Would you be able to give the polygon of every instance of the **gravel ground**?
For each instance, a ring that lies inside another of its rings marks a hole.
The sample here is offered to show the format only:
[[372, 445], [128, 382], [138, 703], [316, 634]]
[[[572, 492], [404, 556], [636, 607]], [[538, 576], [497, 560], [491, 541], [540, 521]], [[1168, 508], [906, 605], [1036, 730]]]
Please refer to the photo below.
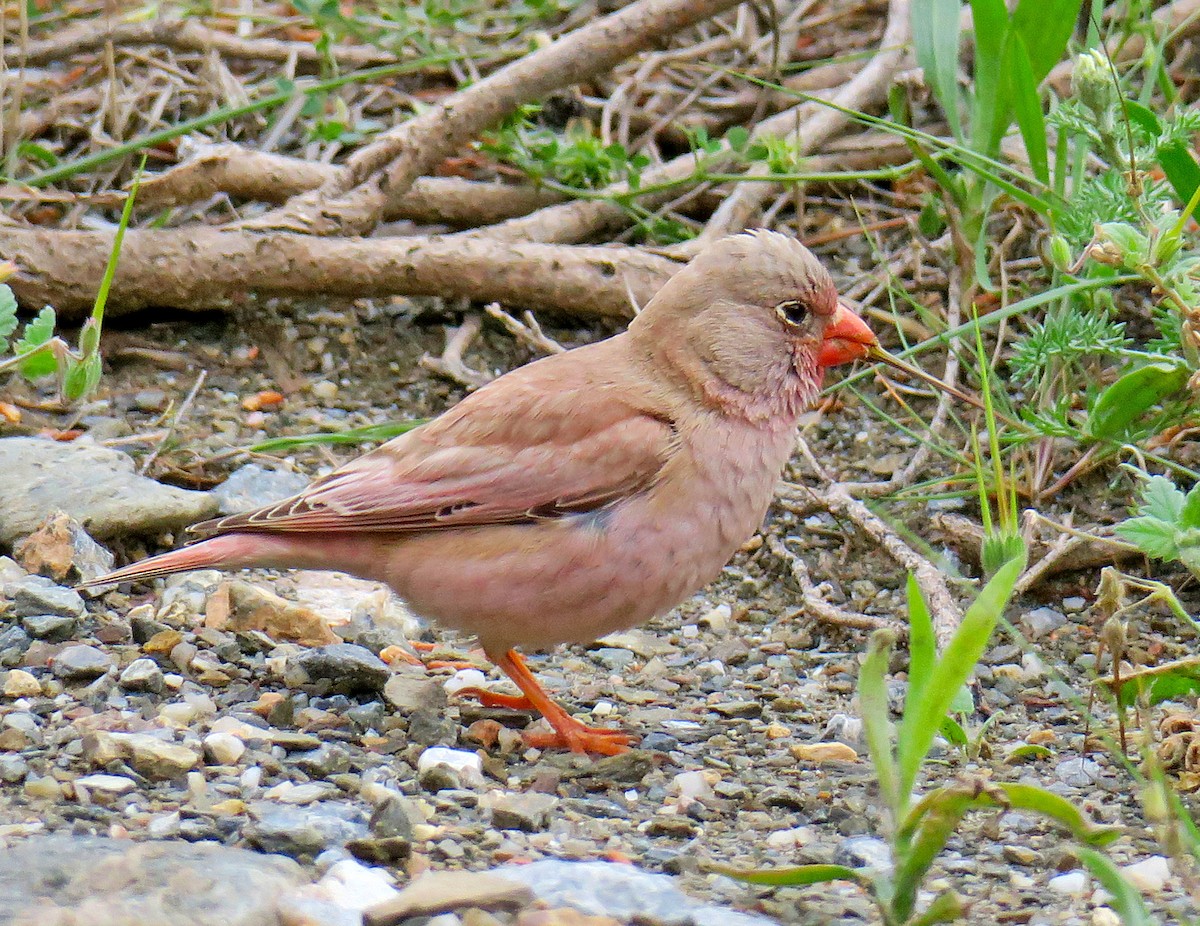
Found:
[[[706, 862], [781, 865], [823, 861], [886, 865], [880, 812], [859, 732], [854, 689], [866, 635], [794, 616], [799, 598], [783, 564], [756, 537], [714, 585], [648, 627], [529, 660], [545, 686], [579, 713], [641, 734], [639, 750], [604, 760], [526, 750], [515, 733], [529, 717], [456, 700], [452, 691], [494, 673], [463, 638], [431, 631], [369, 585], [312, 574], [191, 574], [130, 595], [117, 591], [86, 600], [28, 578], [9, 561], [0, 570], [0, 838], [14, 851], [48, 835], [220, 844], [292, 857], [301, 867], [280, 877], [329, 885], [350, 870], [386, 892], [426, 869], [477, 871], [545, 859], [623, 862], [672, 878], [600, 891], [588, 913], [633, 922], [620, 901], [638, 897], [648, 922], [738, 923], [734, 908], [779, 923], [877, 922], [870, 900], [846, 884], [790, 889], [751, 888], [706, 871]], [[105, 336], [113, 368], [79, 424], [140, 458], [158, 451], [150, 472], [186, 488], [209, 488], [251, 460], [291, 478], [316, 476], [357, 451], [309, 448], [283, 458], [228, 453], [266, 437], [436, 414], [463, 393], [419, 368], [418, 358], [443, 346], [438, 309], [405, 300], [388, 305], [297, 313], [297, 317], [160, 324]], [[1086, 728], [1080, 706], [1095, 659], [1094, 574], [1078, 574], [1044, 588], [1009, 611], [1028, 644], [1000, 635], [983, 658], [972, 728], [997, 711], [979, 756], [942, 746], [927, 769], [927, 784], [966, 774], [1047, 785], [1099, 822], [1127, 828], [1111, 850], [1165, 922], [1196, 915], [1179, 868], [1167, 867], [1143, 817], [1132, 778], [1103, 752], [1080, 755]], [[968, 900], [970, 923], [1115, 923], [1060, 832], [1027, 815], [1004, 813], [972, 816], [939, 859], [927, 888], [954, 887]], [[892, 564], [826, 515], [798, 520], [783, 512], [765, 530], [790, 537], [835, 601], [868, 613], [902, 617], [901, 575]], [[807, 436], [834, 474], [847, 479], [886, 477], [913, 452], [905, 438], [852, 405], [813, 420]], [[596, 883], [599, 868], [531, 866], [524, 873], [548, 913], [566, 904], [567, 888]], [[488, 325], [465, 359], [476, 370], [501, 371], [530, 356]], [[332, 617], [338, 637], [281, 643], [279, 629], [304, 630], [302, 611], [253, 590], [270, 592]], [[1185, 654], [1179, 628], [1165, 621], [1147, 627], [1141, 644], [1162, 661]], [[513, 922], [528, 898], [490, 914], [452, 913], [433, 920], [393, 919], [444, 926]], [[954, 503], [893, 508], [919, 535], [933, 513]], [[118, 537], [108, 544], [129, 557], [170, 539]], [[319, 905], [287, 922], [335, 923], [336, 908]], [[60, 416], [30, 411], [23, 427], [65, 426]], [[1005, 760], [1022, 743], [1047, 747], [1042, 759]], [[202, 369], [209, 371], [185, 416], [173, 416]], [[600, 332], [550, 328], [550, 333], [573, 346]], [[897, 707], [904, 689], [903, 658], [897, 657], [890, 682]], [[243, 620], [274, 613], [273, 639]], [[699, 905], [685, 919], [679, 888]], [[808, 746], [835, 741], [850, 748], [814, 752]], [[32, 852], [50, 864], [61, 852]], [[290, 393], [275, 405], [269, 390]]]

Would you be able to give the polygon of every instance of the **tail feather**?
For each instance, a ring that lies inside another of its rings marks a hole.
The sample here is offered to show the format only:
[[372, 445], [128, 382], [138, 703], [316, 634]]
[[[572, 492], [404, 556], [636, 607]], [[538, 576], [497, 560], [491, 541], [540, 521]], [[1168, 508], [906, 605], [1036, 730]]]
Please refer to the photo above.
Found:
[[99, 577], [80, 583], [76, 588], [84, 588], [160, 577], [180, 572], [212, 568], [236, 568], [252, 564], [247, 561], [246, 537], [233, 534], [208, 539], [179, 549], [154, 556], [129, 565]]

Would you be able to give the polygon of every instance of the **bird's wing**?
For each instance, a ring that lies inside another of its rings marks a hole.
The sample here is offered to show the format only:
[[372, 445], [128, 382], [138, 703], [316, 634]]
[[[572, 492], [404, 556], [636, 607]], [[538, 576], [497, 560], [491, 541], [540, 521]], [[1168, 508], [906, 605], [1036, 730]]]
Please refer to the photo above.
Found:
[[206, 522], [196, 529], [206, 533], [234, 531], [364, 531], [401, 532], [491, 524], [526, 522], [595, 510], [650, 486], [675, 449], [677, 441], [672, 423], [621, 398], [624, 391], [610, 384], [577, 383], [574, 388], [511, 375], [495, 388], [485, 387], [439, 418], [392, 441], [320, 479], [294, 497], [254, 511]]

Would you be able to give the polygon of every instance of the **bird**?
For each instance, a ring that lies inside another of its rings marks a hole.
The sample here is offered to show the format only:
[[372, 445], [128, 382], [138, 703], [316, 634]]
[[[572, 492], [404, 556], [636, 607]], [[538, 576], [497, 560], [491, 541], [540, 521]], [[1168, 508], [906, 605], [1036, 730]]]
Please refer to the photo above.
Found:
[[289, 499], [195, 526], [204, 539], [117, 570], [88, 584], [127, 582], [198, 569], [290, 568], [334, 570], [385, 583], [418, 614], [476, 637], [487, 657], [518, 687], [519, 697], [474, 688], [465, 693], [486, 704], [538, 711], [551, 729], [524, 733], [528, 745], [614, 756], [636, 741], [620, 729], [587, 726], [543, 690], [519, 651], [598, 639], [665, 613], [714, 579], [740, 547], [760, 528], [794, 445], [799, 418], [817, 397], [825, 369], [870, 355], [879, 345], [869, 327], [840, 300], [830, 273], [802, 243], [777, 231], [755, 230], [722, 238], [703, 249], [660, 288], [621, 334], [520, 366], [474, 392], [434, 419], [341, 466]]

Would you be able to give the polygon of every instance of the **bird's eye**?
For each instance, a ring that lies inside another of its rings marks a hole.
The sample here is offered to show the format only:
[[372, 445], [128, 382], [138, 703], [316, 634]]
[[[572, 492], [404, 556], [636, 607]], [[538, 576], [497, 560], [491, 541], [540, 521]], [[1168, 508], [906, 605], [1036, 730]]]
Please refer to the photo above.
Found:
[[808, 315], [808, 310], [805, 304], [798, 301], [788, 301], [782, 303], [776, 307], [776, 312], [785, 323], [790, 326], [800, 326], [806, 319]]

